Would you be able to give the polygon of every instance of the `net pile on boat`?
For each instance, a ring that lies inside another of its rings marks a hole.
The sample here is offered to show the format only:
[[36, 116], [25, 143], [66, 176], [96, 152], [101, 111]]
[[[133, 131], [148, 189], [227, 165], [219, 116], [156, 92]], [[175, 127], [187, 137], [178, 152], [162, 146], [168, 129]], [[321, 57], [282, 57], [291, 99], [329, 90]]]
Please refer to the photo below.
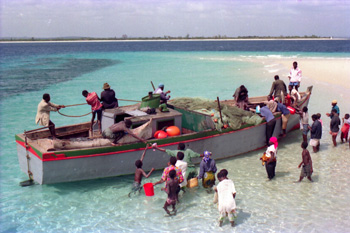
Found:
[[171, 101], [171, 105], [182, 108], [187, 109], [211, 116], [215, 124], [217, 130], [221, 130], [225, 124], [234, 129], [238, 129], [242, 127], [242, 125], [247, 124], [256, 125], [260, 124], [263, 120], [260, 116], [252, 112], [244, 110], [234, 106], [224, 105], [226, 104], [221, 104], [222, 122], [220, 116], [218, 104], [217, 102], [211, 100], [200, 98], [196, 98], [184, 97], [182, 98], [176, 98]]

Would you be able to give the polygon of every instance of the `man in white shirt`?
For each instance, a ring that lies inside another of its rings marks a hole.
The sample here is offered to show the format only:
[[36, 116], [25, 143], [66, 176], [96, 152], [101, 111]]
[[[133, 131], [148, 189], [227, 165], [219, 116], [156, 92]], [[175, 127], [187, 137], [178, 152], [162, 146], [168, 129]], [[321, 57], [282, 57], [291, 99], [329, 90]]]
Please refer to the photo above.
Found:
[[302, 71], [298, 68], [298, 65], [296, 61], [294, 61], [293, 64], [293, 68], [291, 69], [288, 77], [290, 81], [289, 85], [289, 89], [290, 93], [290, 95], [293, 88], [294, 87], [298, 92], [298, 89], [300, 85], [302, 75]]
[[187, 162], [183, 161], [184, 155], [184, 153], [182, 152], [178, 152], [177, 155], [177, 160], [175, 166], [181, 169], [183, 177], [184, 177], [184, 181], [183, 182], [179, 184], [180, 188], [186, 187], [187, 183], [186, 175], [187, 167], [188, 166]]

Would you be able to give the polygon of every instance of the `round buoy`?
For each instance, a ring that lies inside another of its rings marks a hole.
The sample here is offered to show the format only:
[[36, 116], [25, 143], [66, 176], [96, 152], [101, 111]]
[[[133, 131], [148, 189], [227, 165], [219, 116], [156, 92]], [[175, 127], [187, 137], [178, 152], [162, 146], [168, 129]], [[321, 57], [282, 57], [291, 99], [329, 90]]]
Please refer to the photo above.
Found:
[[176, 126], [169, 126], [171, 127], [167, 127], [166, 132], [169, 136], [175, 136], [180, 135], [180, 129]]
[[287, 108], [290, 112], [293, 116], [295, 113], [295, 109], [293, 107], [289, 106]]
[[159, 139], [165, 138], [169, 135], [167, 133], [161, 130], [159, 130], [155, 132], [154, 137], [154, 138]]

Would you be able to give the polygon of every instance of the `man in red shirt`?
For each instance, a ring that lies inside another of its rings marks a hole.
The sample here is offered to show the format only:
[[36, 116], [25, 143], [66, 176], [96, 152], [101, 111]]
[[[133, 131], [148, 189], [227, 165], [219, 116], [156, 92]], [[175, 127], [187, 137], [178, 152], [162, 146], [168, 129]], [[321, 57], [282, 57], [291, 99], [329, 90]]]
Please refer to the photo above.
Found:
[[101, 126], [102, 110], [102, 104], [100, 103], [100, 99], [96, 93], [96, 92], [89, 93], [86, 89], [82, 93], [82, 95], [86, 98], [86, 102], [90, 105], [91, 105], [92, 113], [91, 128], [91, 132], [93, 132], [93, 126], [96, 114], [97, 114], [97, 120], [100, 134], [102, 134]]

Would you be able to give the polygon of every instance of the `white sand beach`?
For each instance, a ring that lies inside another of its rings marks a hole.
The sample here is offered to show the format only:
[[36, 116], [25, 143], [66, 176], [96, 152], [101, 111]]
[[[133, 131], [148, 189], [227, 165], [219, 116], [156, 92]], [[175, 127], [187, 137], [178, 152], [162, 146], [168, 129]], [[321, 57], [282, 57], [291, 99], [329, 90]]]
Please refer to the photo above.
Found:
[[[298, 62], [299, 66], [302, 71], [303, 76], [307, 77], [313, 80], [328, 83], [339, 85], [345, 88], [350, 89], [350, 58], [333, 58], [329, 59], [325, 58], [299, 58], [295, 60]], [[278, 62], [288, 69], [292, 69], [292, 62], [289, 60], [279, 60]]]

